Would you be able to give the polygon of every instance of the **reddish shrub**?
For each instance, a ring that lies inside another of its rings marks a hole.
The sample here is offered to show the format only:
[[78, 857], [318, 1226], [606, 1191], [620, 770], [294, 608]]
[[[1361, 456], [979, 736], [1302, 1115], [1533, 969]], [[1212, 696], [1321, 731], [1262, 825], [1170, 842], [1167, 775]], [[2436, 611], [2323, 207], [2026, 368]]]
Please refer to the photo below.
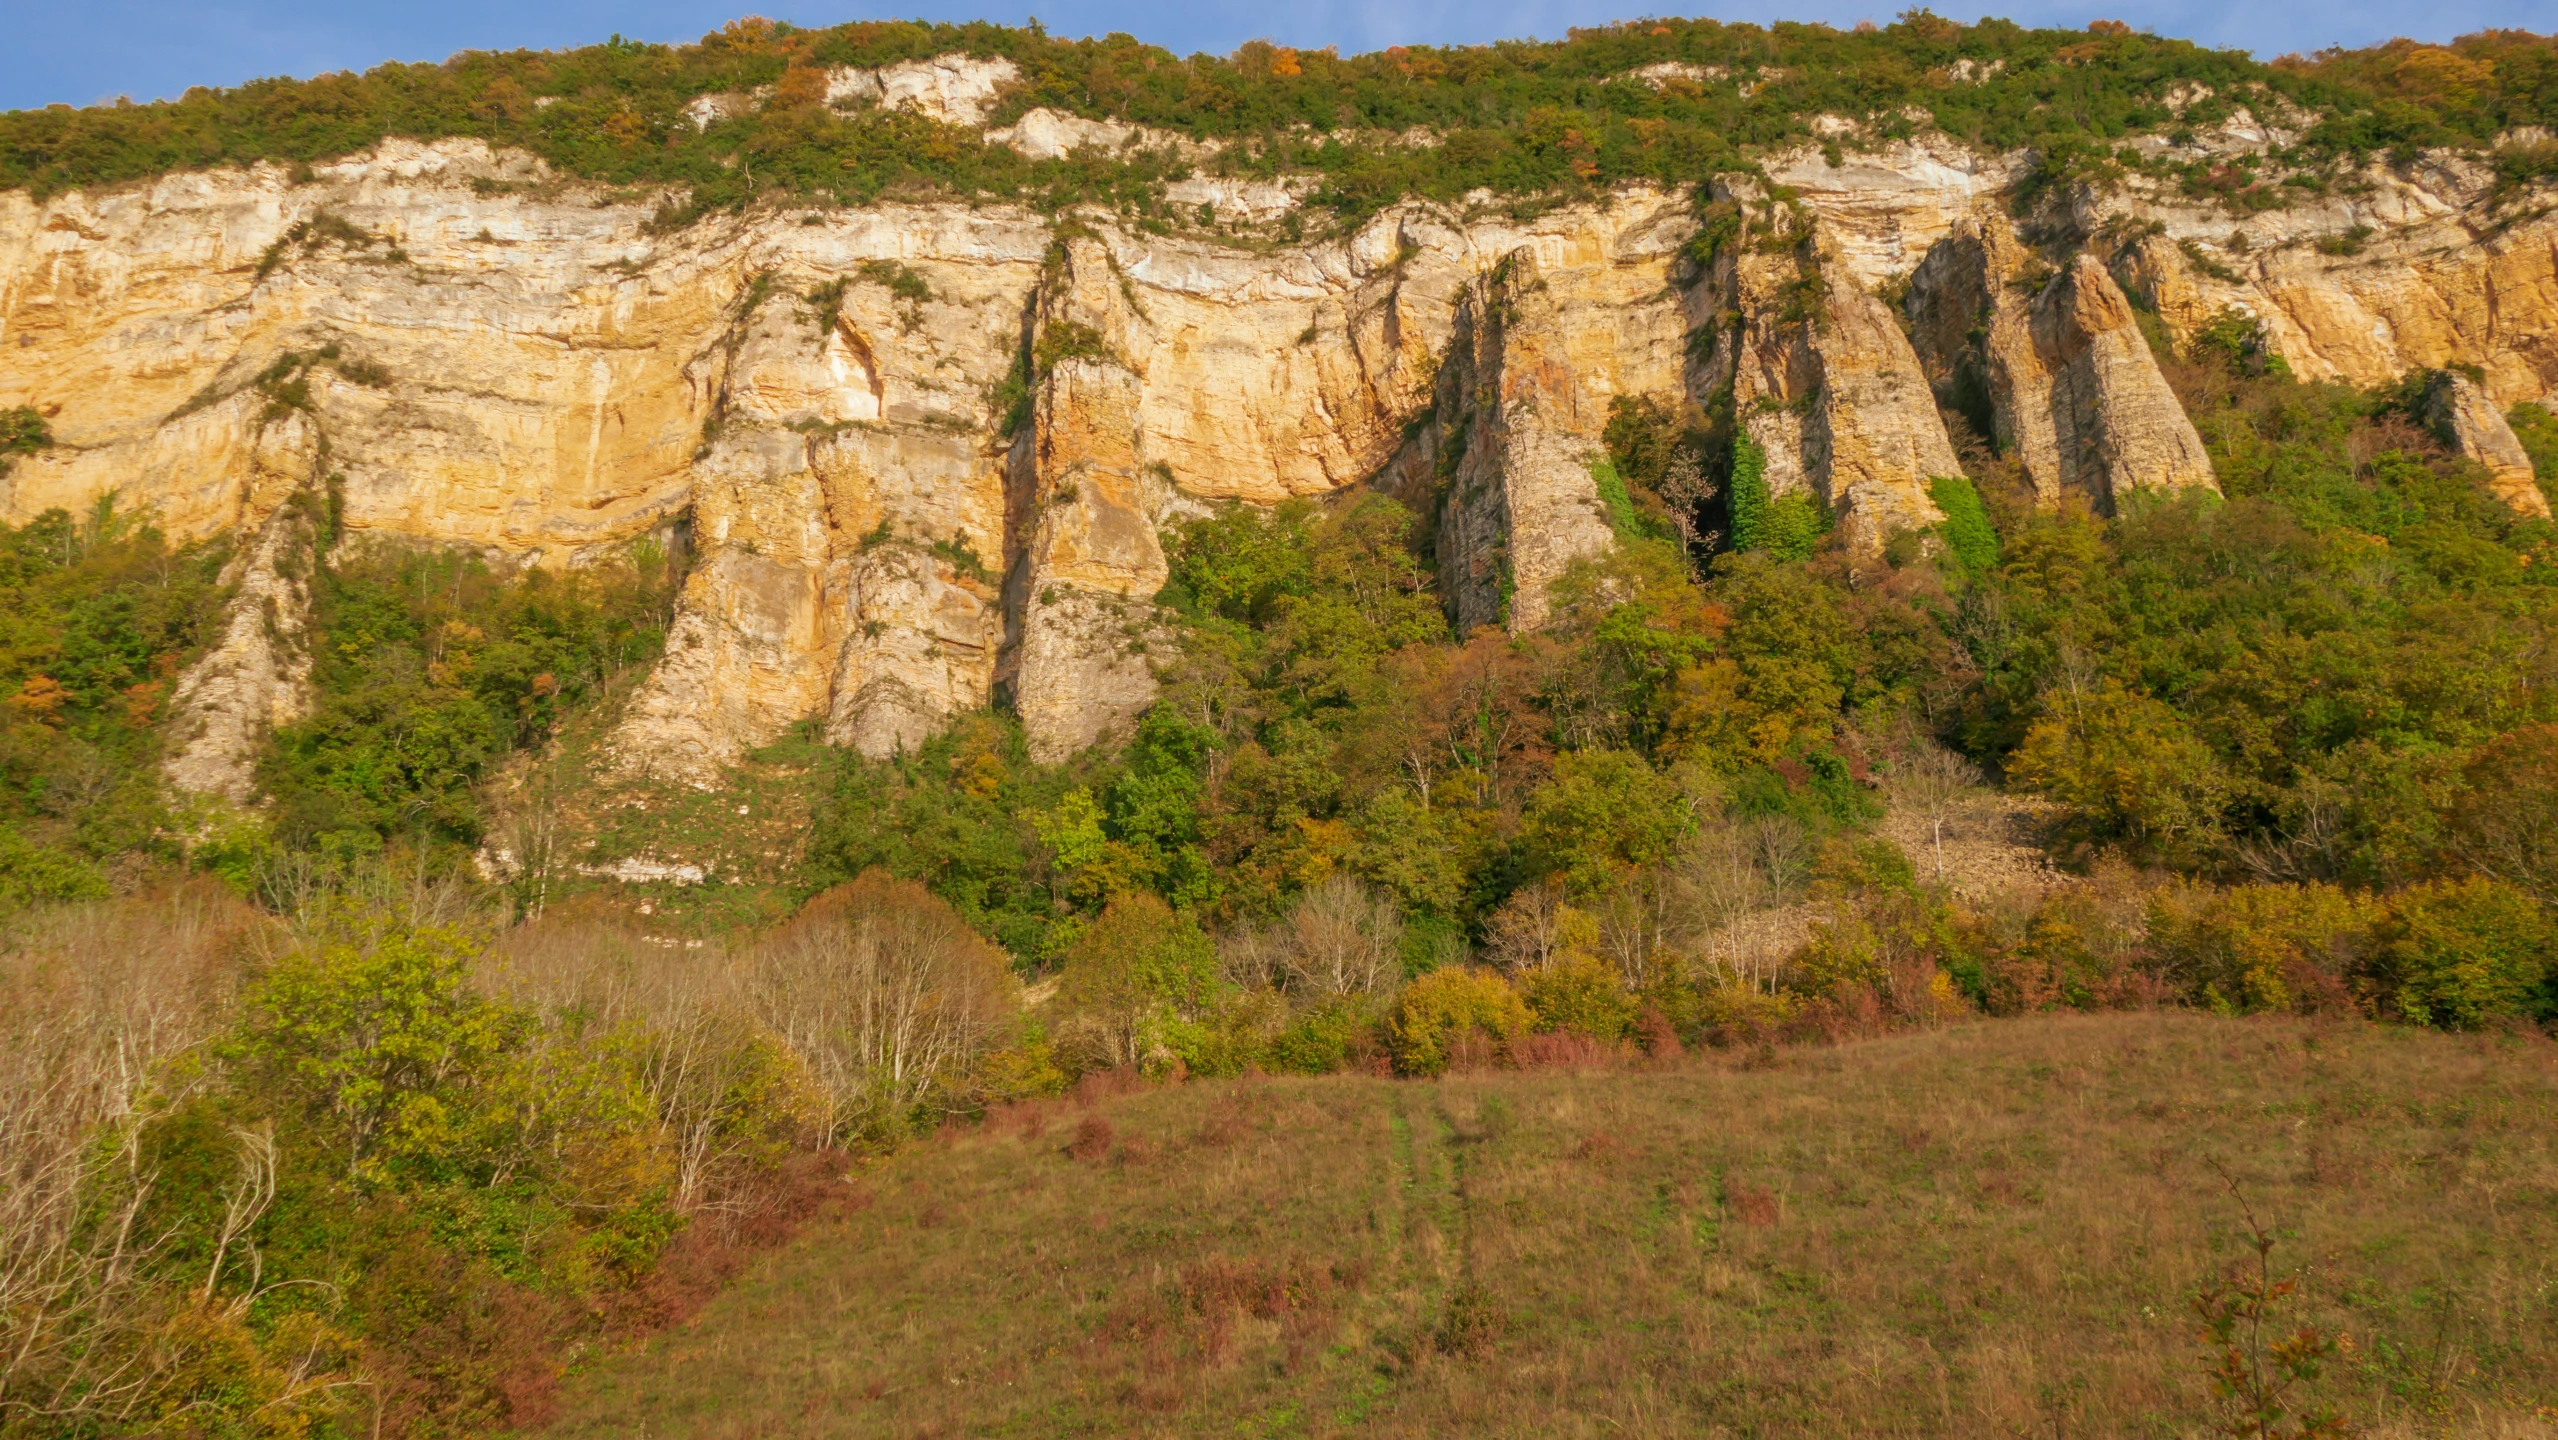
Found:
[[1080, 1107], [1091, 1108], [1105, 1100], [1137, 1092], [1146, 1088], [1147, 1083], [1138, 1069], [1123, 1066], [1116, 1069], [1088, 1072], [1077, 1081], [1070, 1092], [1072, 1098]]
[[1110, 1153], [1117, 1141], [1116, 1129], [1105, 1116], [1087, 1115], [1078, 1125], [1072, 1139], [1065, 1148], [1065, 1153], [1075, 1160], [1088, 1162], [1099, 1160]]
[[1522, 1036], [1511, 1043], [1511, 1059], [1521, 1069], [1599, 1070], [1611, 1068], [1632, 1059], [1629, 1050], [1622, 1042], [1602, 1041], [1572, 1031], [1552, 1031]]
[[1638, 1016], [1634, 1025], [1635, 1035], [1644, 1052], [1656, 1059], [1669, 1059], [1682, 1055], [1684, 1048], [1674, 1022], [1658, 1007], [1647, 1007]]

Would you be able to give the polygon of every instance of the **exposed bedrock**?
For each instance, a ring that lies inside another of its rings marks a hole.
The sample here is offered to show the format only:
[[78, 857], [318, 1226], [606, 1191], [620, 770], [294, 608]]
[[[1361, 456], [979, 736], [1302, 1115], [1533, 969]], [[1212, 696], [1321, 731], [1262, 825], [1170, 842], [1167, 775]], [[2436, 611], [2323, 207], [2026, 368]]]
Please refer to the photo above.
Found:
[[[2085, 227], [2162, 223], [2106, 273], [2082, 259], [2021, 290], [2001, 222], [2018, 157], [1973, 155], [1939, 136], [1831, 163], [1808, 151], [1770, 164], [1797, 200], [1724, 183], [1748, 228], [1700, 266], [1682, 255], [1699, 223], [1691, 196], [1641, 188], [1533, 213], [1409, 202], [1320, 242], [1149, 235], [1097, 210], [1061, 221], [1004, 206], [763, 207], [666, 234], [648, 224], [661, 198], [601, 192], [474, 141], [396, 142], [309, 170], [206, 171], [43, 200], [0, 193], [0, 407], [37, 407], [58, 443], [0, 476], [0, 522], [116, 495], [178, 537], [236, 536], [236, 602], [212, 651], [182, 682], [169, 773], [182, 788], [247, 798], [259, 741], [307, 702], [300, 637], [311, 545], [288, 501], [334, 483], [344, 539], [471, 546], [511, 565], [587, 565], [644, 536], [682, 530], [693, 556], [666, 653], [621, 715], [614, 750], [628, 765], [699, 785], [797, 723], [874, 756], [914, 747], [960, 712], [1008, 701], [1043, 759], [1112, 739], [1152, 697], [1171, 639], [1154, 610], [1172, 525], [1214, 507], [1385, 490], [1433, 525], [1443, 587], [1457, 624], [1542, 625], [1556, 576], [1614, 541], [1593, 469], [1614, 401], [1730, 398], [1774, 491], [1817, 496], [1857, 552], [1937, 522], [1928, 482], [1956, 468], [1936, 393], [1969, 364], [2038, 487], [2108, 505], [2130, 490], [2210, 482], [2114, 280], [2135, 287], [2182, 337], [2232, 305], [2256, 314], [2298, 373], [2366, 381], [2471, 365], [2479, 397], [2446, 399], [2444, 429], [2527, 504], [2495, 411], [2558, 382], [2558, 220], [2491, 197], [2491, 177], [2447, 163], [2376, 178], [2355, 209], [2245, 220], [2252, 249], [2163, 200], [2083, 202]], [[1881, 295], [1910, 278], [1916, 349]], [[912, 99], [960, 115], [973, 78]], [[2315, 227], [2369, 227], [2322, 251]]]
[[2072, 494], [2106, 514], [2136, 493], [2216, 487], [2209, 455], [2158, 367], [2127, 298], [2101, 264], [2083, 252], [2056, 269], [2022, 245], [2002, 218], [1989, 216], [1963, 222], [1931, 250], [1913, 273], [1905, 304], [1918, 355], [1940, 401], [1983, 424], [2002, 453], [2015, 457], [2047, 507]]
[[1739, 209], [1740, 231], [1718, 251], [1702, 285], [1706, 312], [1728, 317], [1708, 362], [1713, 383], [1729, 383], [1737, 428], [1765, 457], [1765, 478], [1772, 496], [1811, 492], [1829, 509], [1847, 546], [1863, 555], [1878, 552], [1894, 531], [1921, 531], [1944, 519], [1928, 493], [1931, 479], [1961, 471], [1916, 356], [1888, 306], [1860, 285], [1811, 211], [1766, 200], [1744, 181], [1720, 186], [1721, 199]]
[[2458, 371], [2435, 371], [2428, 379], [2424, 400], [2426, 417], [2445, 442], [2486, 470], [2490, 490], [2516, 514], [2543, 519], [2552, 517], [2549, 500], [2537, 483], [2534, 465], [2509, 423], [2478, 383]]

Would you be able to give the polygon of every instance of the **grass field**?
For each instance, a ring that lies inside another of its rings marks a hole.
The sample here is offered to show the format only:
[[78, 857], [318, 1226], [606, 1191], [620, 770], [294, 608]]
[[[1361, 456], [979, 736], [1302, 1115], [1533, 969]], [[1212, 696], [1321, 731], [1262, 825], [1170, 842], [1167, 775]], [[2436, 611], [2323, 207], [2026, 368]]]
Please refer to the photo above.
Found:
[[915, 1147], [860, 1173], [853, 1207], [761, 1262], [690, 1325], [588, 1364], [550, 1434], [682, 1436], [1001, 1435], [2172, 1436], [2220, 1433], [2192, 1296], [2247, 1251], [2241, 1200], [2279, 1237], [2273, 1264], [2301, 1280], [2281, 1319], [2331, 1331], [2337, 1359], [2295, 1397], [2335, 1408], [2363, 1435], [2558, 1436], [2558, 1047], [2540, 1040], [2155, 1013], [1985, 1023], [1837, 1049], [1701, 1057], [1614, 1071], [1483, 1072], [1423, 1083], [1361, 1077], [1211, 1082], [1054, 1102]]

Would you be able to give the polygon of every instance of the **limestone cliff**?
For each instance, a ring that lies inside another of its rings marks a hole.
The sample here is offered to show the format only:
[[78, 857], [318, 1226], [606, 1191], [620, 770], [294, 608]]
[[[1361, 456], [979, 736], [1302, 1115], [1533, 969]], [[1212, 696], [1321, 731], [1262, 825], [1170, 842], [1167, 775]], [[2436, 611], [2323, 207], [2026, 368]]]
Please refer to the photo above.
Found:
[[1918, 352], [1941, 403], [1958, 410], [1987, 399], [1988, 431], [2002, 452], [2016, 457], [2045, 505], [2073, 493], [2107, 514], [2134, 492], [2216, 487], [2208, 454], [2159, 369], [2125, 296], [2096, 258], [2083, 252], [2055, 271], [2018, 241], [2003, 218], [1991, 216], [1965, 221], [1931, 249], [1914, 271], [1905, 304]]
[[[2235, 304], [2256, 313], [2297, 371], [2365, 380], [2460, 364], [2486, 376], [2469, 414], [2548, 394], [2558, 377], [2558, 219], [2463, 226], [2504, 202], [2452, 161], [2384, 179], [2344, 209], [2249, 221], [2247, 248], [2161, 200], [2074, 198], [2086, 244], [2029, 294], [2000, 220], [2022, 163], [1933, 139], [1769, 164], [1798, 197], [1720, 181], [1738, 235], [1699, 246], [1695, 201], [1647, 188], [1537, 211], [1408, 202], [1324, 239], [1151, 232], [1098, 209], [1057, 219], [992, 203], [749, 208], [670, 231], [650, 223], [666, 196], [595, 189], [474, 141], [402, 142], [306, 170], [209, 171], [44, 201], [0, 194], [0, 407], [36, 406], [59, 443], [0, 476], [0, 521], [117, 494], [178, 536], [236, 535], [235, 603], [216, 649], [182, 682], [171, 774], [187, 788], [245, 796], [258, 737], [301, 705], [308, 541], [288, 501], [332, 486], [342, 543], [428, 542], [480, 548], [513, 564], [579, 566], [652, 534], [694, 555], [665, 656], [628, 706], [615, 745], [626, 764], [697, 783], [799, 722], [873, 755], [914, 746], [957, 713], [1008, 700], [1044, 759], [1117, 735], [1152, 696], [1168, 640], [1151, 603], [1166, 574], [1166, 527], [1215, 506], [1386, 489], [1427, 518], [1453, 620], [1536, 628], [1557, 574], [1614, 541], [1593, 470], [1612, 403], [1626, 395], [1731, 405], [1775, 489], [1817, 496], [1857, 552], [1938, 522], [1927, 484], [1957, 467], [1931, 385], [1975, 364], [2037, 486], [2109, 504], [2132, 487], [2210, 483], [2199, 445], [2156, 376], [2116, 276], [2183, 335]], [[899, 105], [975, 124], [1002, 76], [924, 64], [843, 80], [845, 104]], [[1020, 145], [1162, 148], [1165, 138], [1047, 119], [1012, 127]], [[1290, 211], [1302, 181], [1191, 176], [1252, 216]], [[1882, 295], [1907, 279], [1915, 345]], [[2472, 420], [2467, 443], [2496, 472], [2491, 426]]]
[[2465, 375], [2449, 370], [2434, 372], [2428, 381], [2425, 400], [2426, 416], [2447, 444], [2486, 470], [2490, 490], [2517, 514], [2542, 519], [2551, 518], [2550, 502], [2539, 486], [2533, 462], [2503, 414], [2488, 399], [2482, 387]]
[[1833, 514], [1847, 546], [1860, 553], [1877, 553], [1895, 531], [1921, 532], [1944, 519], [1929, 495], [1930, 478], [1961, 472], [1915, 352], [1887, 306], [1860, 285], [1812, 214], [1792, 205], [1769, 202], [1744, 181], [1718, 186], [1733, 229], [1701, 283], [1707, 312], [1731, 318], [1715, 339], [1709, 368], [1716, 384], [1729, 384], [1737, 429], [1765, 455], [1765, 476], [1772, 496], [1809, 491]]
[[1489, 623], [1529, 632], [1547, 623], [1547, 590], [1573, 561], [1605, 551], [1614, 536], [1593, 472], [1605, 455], [1600, 440], [1616, 397], [1683, 393], [1684, 309], [1664, 302], [1670, 260], [1689, 230], [1680, 216], [1655, 212], [1612, 234], [1597, 230], [1563, 237], [1565, 245], [1521, 245], [1466, 288], [1458, 303], [1455, 333], [1438, 376], [1432, 442], [1451, 447], [1437, 535], [1443, 588], [1460, 634]]

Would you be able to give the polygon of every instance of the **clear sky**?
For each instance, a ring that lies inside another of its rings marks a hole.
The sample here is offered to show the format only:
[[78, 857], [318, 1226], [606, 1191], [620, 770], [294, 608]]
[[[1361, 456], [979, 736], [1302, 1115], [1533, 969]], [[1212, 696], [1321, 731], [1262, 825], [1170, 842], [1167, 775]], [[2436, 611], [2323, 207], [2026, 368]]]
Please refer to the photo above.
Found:
[[[1471, 43], [1503, 38], [1559, 38], [1567, 28], [1678, 8], [1623, 0], [1070, 0], [981, 0], [977, 3], [906, 0], [883, 8], [837, 0], [170, 0], [0, 0], [0, 108], [175, 96], [189, 86], [368, 67], [386, 60], [439, 60], [458, 50], [566, 46], [600, 41], [615, 32], [656, 42], [692, 40], [738, 14], [764, 13], [808, 26], [896, 16], [1017, 22], [1035, 13], [1055, 35], [1125, 32], [1178, 52], [1228, 52], [1247, 38], [1356, 52], [1398, 43]], [[2558, 2], [2538, 0], [2016, 0], [2002, 12], [2021, 23], [2077, 26], [2097, 17], [2118, 18], [2159, 33], [2271, 55], [2333, 44], [2361, 45], [2403, 34], [2432, 41], [2495, 26], [2547, 30], [2558, 27]], [[1905, 1], [1815, 0], [1789, 5], [1742, 0], [1703, 12], [1728, 20], [1887, 20]], [[1968, 5], [1939, 3], [1951, 18], [1972, 19]]]

